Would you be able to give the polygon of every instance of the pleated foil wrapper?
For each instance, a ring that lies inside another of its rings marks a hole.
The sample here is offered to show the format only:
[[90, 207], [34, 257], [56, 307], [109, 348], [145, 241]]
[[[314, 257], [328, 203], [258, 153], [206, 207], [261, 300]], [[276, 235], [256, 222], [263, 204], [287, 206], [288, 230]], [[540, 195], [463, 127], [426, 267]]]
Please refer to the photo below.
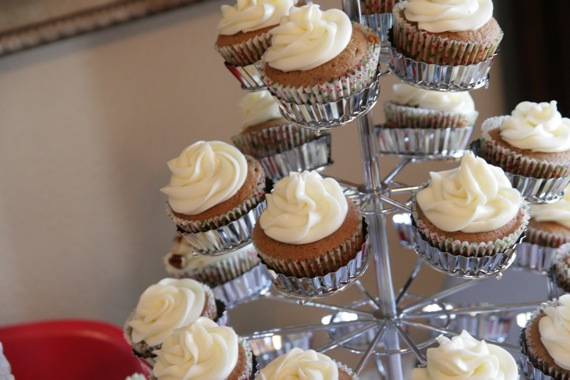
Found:
[[462, 155], [469, 142], [473, 131], [473, 127], [420, 129], [410, 128], [397, 128], [379, 126], [374, 129], [376, 131], [379, 153], [390, 154], [438, 157], [458, 157]]
[[415, 228], [413, 227], [412, 222], [411, 214], [406, 213], [402, 213], [393, 215], [392, 220], [395, 229], [398, 235], [401, 246], [408, 249], [414, 249]]
[[559, 250], [558, 248], [552, 248], [526, 242], [523, 242], [517, 246], [517, 258], [513, 266], [515, 268], [522, 269], [545, 274], [549, 271], [553, 263], [555, 256]]
[[266, 87], [263, 81], [260, 73], [258, 69], [256, 63], [244, 66], [238, 66], [230, 64], [226, 62], [225, 65], [226, 67], [231, 73], [239, 82], [243, 90], [252, 91], [258, 91], [263, 89]]
[[258, 217], [259, 218], [266, 206], [265, 200], [239, 218], [227, 224], [211, 230], [193, 233], [189, 232], [179, 231], [188, 243], [196, 252], [201, 254], [218, 255], [226, 253], [225, 251], [237, 248], [249, 242]]
[[363, 274], [367, 267], [368, 251], [364, 243], [362, 250], [358, 252], [354, 258], [334, 272], [322, 276], [318, 276], [310, 278], [307, 277], [301, 278], [278, 273], [269, 268], [267, 268], [276, 289], [291, 296], [302, 297], [316, 297], [325, 296], [340, 290], [354, 281]]
[[261, 158], [293, 149], [311, 141], [321, 136], [311, 129], [301, 127], [297, 124], [287, 123], [284, 119], [282, 124], [264, 128], [254, 131], [245, 131], [231, 138], [234, 145], [240, 149], [243, 153], [257, 158]]
[[265, 52], [271, 46], [271, 35], [268, 31], [241, 43], [220, 47], [216, 45], [216, 48], [224, 59], [226, 63], [237, 66], [248, 66], [257, 63]]
[[247, 300], [265, 291], [271, 287], [272, 281], [264, 266], [258, 263], [255, 267], [239, 276], [214, 288], [213, 291], [216, 298], [222, 300], [230, 308]]
[[332, 139], [330, 133], [325, 135], [294, 148], [286, 151], [258, 159], [259, 162], [263, 168], [266, 176], [274, 181], [276, 181], [286, 176], [291, 172], [298, 172], [306, 170], [314, 170], [323, 168], [332, 164], [331, 147]]
[[478, 64], [451, 66], [432, 64], [414, 60], [405, 56], [392, 46], [391, 52], [390, 67], [393, 73], [402, 80], [413, 85], [430, 90], [447, 91], [463, 91], [472, 90], [488, 86], [488, 78], [493, 59], [491, 58]]
[[393, 17], [392, 13], [374, 13], [372, 14], [363, 14], [361, 17], [361, 24], [364, 25], [377, 33], [383, 43], [389, 41], [389, 35], [393, 25]]
[[250, 340], [249, 342], [254, 356], [255, 356], [258, 366], [258, 368], [262, 368], [280, 355], [284, 354], [294, 348], [299, 348], [305, 350], [310, 349], [312, 337], [311, 331], [306, 333], [298, 334], [278, 335]]

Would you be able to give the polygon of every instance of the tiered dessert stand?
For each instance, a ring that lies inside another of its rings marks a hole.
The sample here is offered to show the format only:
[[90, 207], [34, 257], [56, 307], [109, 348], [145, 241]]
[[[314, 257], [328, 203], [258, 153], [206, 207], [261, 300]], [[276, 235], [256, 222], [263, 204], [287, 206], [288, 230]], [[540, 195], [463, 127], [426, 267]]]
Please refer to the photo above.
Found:
[[[242, 300], [241, 305], [264, 300], [270, 300], [328, 312], [328, 316], [312, 324], [281, 327], [252, 333], [246, 336], [251, 342], [259, 363], [264, 363], [277, 354], [293, 347], [308, 347], [311, 336], [318, 332], [328, 332], [328, 342], [314, 349], [327, 353], [336, 349], [344, 349], [359, 355], [358, 363], [348, 363], [358, 375], [374, 361], [378, 377], [393, 380], [404, 380], [404, 358], [415, 356], [415, 364], [420, 366], [426, 363], [425, 349], [435, 342], [435, 337], [441, 334], [452, 336], [464, 329], [478, 337], [502, 346], [516, 355], [521, 352], [518, 346], [505, 343], [511, 319], [535, 310], [542, 300], [519, 304], [458, 306], [445, 302], [448, 298], [476, 285], [487, 279], [501, 279], [503, 271], [513, 265], [514, 258], [501, 271], [473, 276], [461, 276], [465, 281], [425, 298], [412, 295], [408, 292], [422, 269], [434, 266], [419, 258], [402, 289], [395, 289], [392, 278], [390, 249], [387, 234], [387, 217], [392, 215], [403, 246], [414, 250], [415, 245], [411, 236], [410, 208], [413, 196], [422, 187], [405, 185], [397, 180], [398, 175], [409, 164], [436, 159], [453, 159], [461, 156], [461, 152], [447, 155], [402, 155], [399, 165], [382, 177], [377, 131], [368, 113], [376, 103], [379, 93], [379, 79], [390, 70], [379, 69], [378, 80], [365, 89], [355, 104], [338, 103], [322, 110], [325, 121], [316, 121], [300, 106], [282, 107], [283, 116], [303, 127], [324, 130], [343, 125], [355, 119], [359, 129], [364, 173], [364, 185], [358, 186], [341, 181], [347, 193], [360, 204], [368, 226], [368, 254], [373, 257], [376, 281], [376, 291], [368, 290], [357, 277], [345, 284], [357, 290], [361, 296], [346, 305], [334, 305], [324, 302], [322, 297], [304, 297], [265, 287], [252, 290], [250, 297]], [[387, 42], [381, 53], [382, 68], [388, 64], [396, 75], [409, 82], [408, 75], [423, 75], [437, 77], [438, 73], [408, 72], [418, 67], [397, 67], [398, 63]], [[452, 82], [437, 84], [428, 80], [410, 83], [434, 90], [447, 91], [462, 91], [485, 87], [488, 79], [486, 74], [482, 80], [463, 86], [454, 86]], [[370, 16], [362, 19], [359, 0], [343, 0], [343, 8], [354, 21], [371, 25]], [[386, 19], [391, 23], [390, 15], [382, 14], [373, 19], [382, 24], [376, 29], [381, 33], [386, 33]], [[546, 268], [542, 265], [526, 265], [539, 274], [546, 275]], [[446, 73], [439, 73], [444, 82]], [[387, 35], [382, 35], [385, 44]], [[549, 297], [555, 295], [549, 290]]]

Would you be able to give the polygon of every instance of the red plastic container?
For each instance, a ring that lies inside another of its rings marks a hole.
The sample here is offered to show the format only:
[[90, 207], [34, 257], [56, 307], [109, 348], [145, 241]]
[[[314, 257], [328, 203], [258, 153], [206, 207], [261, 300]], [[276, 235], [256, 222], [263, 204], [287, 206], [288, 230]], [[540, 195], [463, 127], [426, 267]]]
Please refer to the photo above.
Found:
[[43, 322], [0, 328], [0, 341], [4, 347], [4, 353], [11, 364], [13, 373], [17, 380], [123, 380], [134, 373], [148, 374], [146, 368], [132, 354], [130, 347], [124, 339], [121, 329], [105, 323], [90, 321], [67, 320], [61, 321]]

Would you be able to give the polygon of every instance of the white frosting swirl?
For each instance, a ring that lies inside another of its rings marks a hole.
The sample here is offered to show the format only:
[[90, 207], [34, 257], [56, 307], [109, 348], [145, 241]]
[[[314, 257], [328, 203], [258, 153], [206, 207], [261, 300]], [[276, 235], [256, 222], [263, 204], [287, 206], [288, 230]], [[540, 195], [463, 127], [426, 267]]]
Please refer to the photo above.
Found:
[[545, 102], [540, 103], [528, 102], [520, 102], [510, 116], [506, 118], [500, 127], [500, 133], [503, 140], [515, 147], [536, 152], [544, 152], [548, 153], [563, 152], [570, 150], [570, 119], [562, 117], [558, 110], [556, 100], [549, 103]]
[[393, 86], [394, 96], [394, 102], [398, 104], [403, 105], [438, 111], [463, 113], [467, 114], [475, 112], [475, 107], [473, 99], [468, 91], [460, 92], [447, 92], [426, 90], [413, 86], [405, 84], [396, 84]]
[[220, 380], [227, 379], [237, 365], [239, 356], [239, 338], [232, 328], [219, 326], [210, 319], [202, 317], [189, 326], [178, 330], [166, 339], [159, 351], [153, 371], [154, 376], [159, 380]]
[[412, 380], [518, 380], [519, 376], [517, 364], [511, 354], [502, 348], [482, 341], [478, 341], [464, 330], [459, 336], [455, 336], [451, 340], [443, 336], [437, 337], [439, 347], [427, 349], [427, 368], [414, 369], [412, 373]]
[[185, 149], [178, 157], [169, 161], [168, 166], [173, 174], [169, 185], [160, 190], [168, 195], [170, 207], [177, 212], [189, 215], [199, 214], [227, 200], [236, 194], [245, 182], [248, 172], [248, 165], [245, 157], [236, 147], [220, 141], [198, 141]]
[[267, 121], [278, 119], [282, 117], [279, 107], [279, 104], [269, 91], [265, 90], [247, 93], [248, 94], [243, 97], [240, 106], [243, 117], [243, 127], [245, 128], [257, 125]]
[[559, 305], [555, 306], [549, 306], [543, 309], [545, 315], [539, 320], [539, 330], [541, 341], [548, 352], [558, 366], [566, 370], [570, 370], [570, 295], [566, 294], [559, 298]]
[[289, 13], [290, 8], [294, 6], [295, 0], [237, 0], [236, 6], [224, 5], [221, 6], [222, 18], [218, 25], [218, 32], [222, 35], [233, 35], [242, 32], [246, 32], [253, 31], [279, 24], [281, 18]]
[[570, 185], [565, 190], [564, 195], [561, 199], [553, 203], [547, 204], [531, 204], [530, 211], [531, 217], [538, 222], [555, 222], [565, 227], [570, 229]]
[[291, 244], [306, 244], [320, 240], [332, 234], [343, 224], [348, 211], [348, 203], [338, 182], [331, 178], [323, 178], [319, 173], [306, 171], [301, 173], [292, 172], [286, 177], [277, 182], [271, 194], [267, 195], [267, 207], [259, 219], [260, 226], [269, 237], [281, 242]]
[[491, 20], [493, 13], [493, 4], [492, 0], [408, 0], [405, 6], [405, 16], [407, 20], [418, 23], [418, 27], [423, 30], [433, 33], [451, 32], [472, 31], [476, 30], [482, 27]]
[[306, 71], [317, 67], [331, 60], [340, 54], [349, 44], [352, 34], [352, 24], [348, 16], [339, 9], [330, 9], [322, 12], [318, 4], [310, 4], [297, 8], [292, 8], [288, 17], [283, 18], [279, 26], [271, 30], [272, 38], [272, 46], [265, 52], [263, 59], [269, 66], [285, 72], [300, 70]]
[[155, 346], [162, 343], [175, 329], [185, 326], [193, 322], [202, 315], [206, 301], [206, 295], [204, 285], [194, 280], [188, 279], [174, 279], [166, 278], [146, 289], [141, 296], [134, 313], [128, 324], [132, 329], [131, 340], [135, 343], [144, 341], [150, 346]]
[[287, 353], [278, 357], [260, 371], [255, 380], [339, 380], [339, 370], [335, 361], [325, 355], [312, 350], [303, 350], [295, 348]]
[[520, 193], [512, 187], [502, 169], [488, 164], [481, 158], [476, 157], [470, 152], [464, 155], [458, 168], [446, 171], [430, 173], [432, 183], [417, 194], [417, 201], [423, 213], [435, 226], [444, 231], [450, 232], [461, 231], [467, 233], [475, 233], [495, 230], [503, 226], [516, 217], [523, 202]]

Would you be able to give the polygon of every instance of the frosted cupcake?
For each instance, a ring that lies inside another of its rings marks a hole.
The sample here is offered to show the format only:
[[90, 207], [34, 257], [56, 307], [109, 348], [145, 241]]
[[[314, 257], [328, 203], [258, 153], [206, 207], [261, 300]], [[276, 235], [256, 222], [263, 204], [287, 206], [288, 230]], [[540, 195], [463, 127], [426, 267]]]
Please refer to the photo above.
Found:
[[414, 60], [430, 64], [446, 65], [451, 66], [476, 64], [487, 60], [493, 57], [503, 37], [503, 33], [497, 22], [493, 17], [493, 2], [488, 0], [409, 0], [400, 2], [394, 6], [393, 13], [394, 20], [392, 44], [401, 54]]
[[523, 331], [521, 337], [523, 352], [528, 358], [527, 368], [530, 373], [530, 378], [538, 380], [567, 380], [570, 376], [570, 295], [564, 295], [557, 301], [553, 301], [542, 306], [540, 310], [536, 313]]
[[147, 359], [151, 359], [155, 356], [155, 352], [162, 344], [167, 337], [171, 335], [174, 330], [189, 325], [202, 316], [217, 320], [218, 312], [214, 296], [209, 287], [191, 279], [171, 279], [167, 278], [147, 288], [140, 297], [137, 306], [127, 322], [125, 328], [126, 337], [137, 356]]
[[329, 281], [336, 282], [336, 288], [355, 275], [363, 260], [361, 251], [364, 240], [362, 218], [359, 209], [344, 195], [341, 187], [334, 179], [321, 177], [317, 172], [293, 173], [276, 183], [272, 193], [267, 196], [268, 206], [261, 216], [253, 235], [253, 242], [263, 262], [276, 274], [277, 280], [289, 281], [292, 289], [303, 281], [295, 279], [308, 278], [307, 283], [320, 284], [321, 277], [331, 275]]
[[483, 133], [480, 149], [480, 155], [490, 162], [503, 168], [506, 172], [527, 178], [516, 178], [519, 184], [514, 184], [536, 200], [551, 200], [560, 196], [568, 183], [568, 177], [570, 173], [570, 119], [562, 117], [557, 108], [557, 102], [553, 101], [549, 103], [520, 102], [510, 116], [490, 118], [483, 123]]
[[530, 206], [531, 218], [528, 228], [526, 241], [543, 247], [558, 248], [562, 245], [570, 242], [570, 189], [567, 187], [563, 198], [553, 203], [547, 204], [534, 204]]
[[170, 184], [160, 190], [168, 196], [169, 214], [192, 247], [199, 252], [210, 253], [239, 246], [248, 240], [256, 218], [263, 204], [264, 197], [265, 177], [262, 169], [258, 162], [251, 158], [245, 156], [234, 146], [218, 141], [199, 141], [186, 148], [178, 157], [167, 162], [172, 174]]
[[474, 338], [464, 330], [461, 334], [450, 339], [443, 336], [436, 338], [440, 346], [427, 349], [427, 363], [426, 368], [418, 368], [413, 370], [411, 380], [436, 380], [451, 379], [474, 380], [484, 379], [503, 380], [519, 380], [518, 366], [512, 355], [500, 347]]
[[524, 201], [519, 192], [513, 188], [503, 171], [468, 152], [463, 157], [458, 168], [441, 172], [430, 172], [431, 181], [428, 186], [417, 194], [413, 210], [413, 220], [418, 232], [418, 253], [431, 263], [451, 273], [476, 276], [480, 274], [492, 274], [510, 264], [510, 259], [514, 252], [514, 247], [526, 228], [529, 218]]
[[255, 375], [255, 380], [305, 379], [348, 380], [356, 380], [357, 377], [350, 368], [335, 361], [326, 355], [317, 352], [313, 350], [303, 350], [295, 348], [287, 353], [282, 355], [275, 359]]
[[550, 269], [550, 274], [552, 279], [558, 288], [560, 290], [565, 293], [570, 293], [570, 244], [566, 244], [557, 250], [552, 260], [553, 263]]
[[166, 339], [157, 354], [156, 362], [153, 369], [153, 375], [156, 380], [208, 379], [246, 380], [250, 379], [252, 368], [252, 360], [251, 351], [245, 341], [241, 340], [232, 328], [219, 326], [214, 322], [206, 318], [199, 318], [193, 324], [177, 330]]

